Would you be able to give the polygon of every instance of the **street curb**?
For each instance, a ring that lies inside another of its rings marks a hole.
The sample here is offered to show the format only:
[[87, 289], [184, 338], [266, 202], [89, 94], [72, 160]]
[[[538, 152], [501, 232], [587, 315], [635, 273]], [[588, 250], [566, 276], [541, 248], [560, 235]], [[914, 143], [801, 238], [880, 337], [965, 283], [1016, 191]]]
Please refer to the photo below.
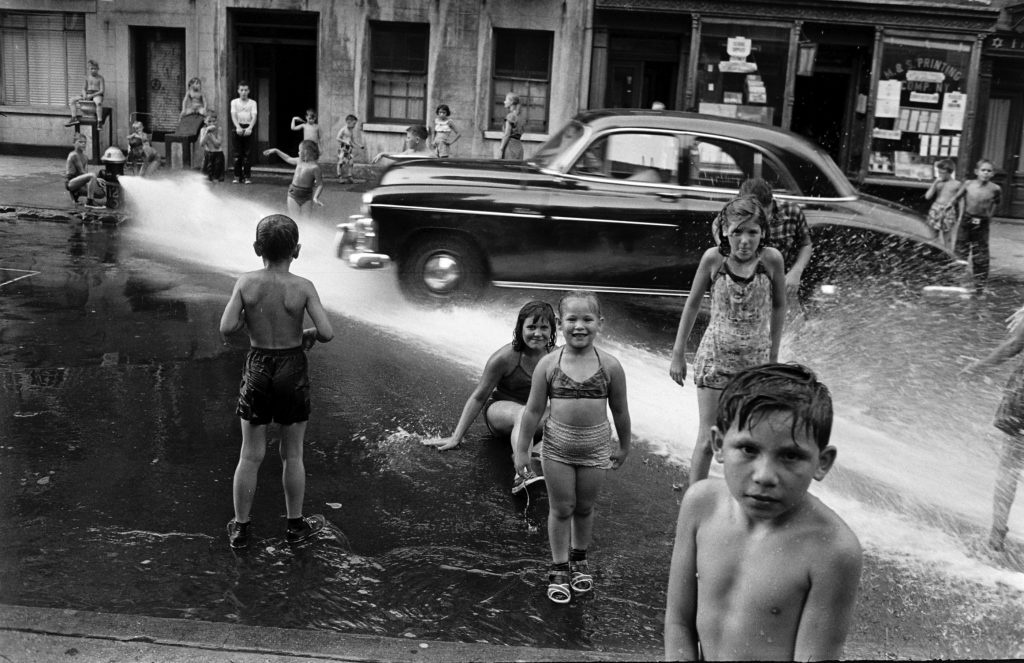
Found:
[[634, 654], [437, 641], [342, 633], [331, 631], [243, 625], [194, 620], [11, 605], [0, 605], [0, 633], [18, 633], [56, 639], [70, 638], [125, 643], [137, 643], [211, 653], [229, 653], [303, 657], [307, 659], [334, 661], [421, 661], [425, 662], [466, 661], [649, 661], [656, 653]]

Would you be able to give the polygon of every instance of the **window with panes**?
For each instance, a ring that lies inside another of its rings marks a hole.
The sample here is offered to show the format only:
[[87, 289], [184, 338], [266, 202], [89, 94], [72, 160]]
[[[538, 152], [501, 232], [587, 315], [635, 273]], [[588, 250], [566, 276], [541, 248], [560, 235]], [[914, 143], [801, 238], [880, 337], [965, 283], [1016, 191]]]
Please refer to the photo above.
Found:
[[370, 49], [371, 81], [370, 86], [371, 106], [368, 114], [371, 122], [397, 122], [413, 124], [424, 124], [426, 117], [426, 97], [429, 37], [429, 26], [425, 24], [393, 22], [372, 22], [371, 27]]
[[0, 74], [2, 81], [0, 88], [0, 105], [19, 106], [47, 106], [66, 107], [71, 97], [79, 95], [83, 88], [86, 70], [85, 34], [84, 15], [76, 13], [0, 12]]
[[520, 125], [524, 132], [544, 133], [548, 131], [553, 33], [546, 31], [494, 29], [494, 63], [492, 85], [492, 106], [491, 129], [501, 130], [507, 113], [503, 104], [507, 93], [512, 92], [520, 97]]

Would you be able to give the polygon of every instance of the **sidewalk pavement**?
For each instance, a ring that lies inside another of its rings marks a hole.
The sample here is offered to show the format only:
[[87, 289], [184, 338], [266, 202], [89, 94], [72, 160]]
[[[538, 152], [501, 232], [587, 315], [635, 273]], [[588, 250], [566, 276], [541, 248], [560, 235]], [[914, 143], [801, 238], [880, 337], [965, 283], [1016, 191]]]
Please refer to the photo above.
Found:
[[659, 657], [660, 652], [649, 652], [645, 655], [482, 644], [427, 641], [419, 639], [347, 634], [331, 631], [239, 625], [192, 620], [33, 607], [0, 605], [0, 659], [12, 663], [55, 663], [59, 661], [74, 661], [78, 663], [178, 663], [191, 662], [214, 663], [295, 663], [299, 661], [414, 661], [426, 663], [453, 661], [640, 661]]

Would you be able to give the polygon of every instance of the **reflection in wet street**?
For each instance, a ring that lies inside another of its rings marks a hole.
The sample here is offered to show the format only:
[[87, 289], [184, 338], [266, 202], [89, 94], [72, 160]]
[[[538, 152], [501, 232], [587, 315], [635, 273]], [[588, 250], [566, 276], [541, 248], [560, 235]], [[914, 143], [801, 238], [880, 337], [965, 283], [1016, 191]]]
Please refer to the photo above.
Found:
[[[120, 228], [25, 222], [0, 225], [0, 282], [12, 278], [2, 269], [39, 272], [0, 287], [0, 537], [0, 600], [11, 603], [462, 641], [586, 648], [660, 655], [664, 593], [680, 486], [697, 424], [693, 385], [679, 389], [666, 373], [680, 302], [607, 297], [607, 347], [624, 362], [637, 444], [624, 469], [612, 475], [600, 504], [593, 554], [599, 591], [566, 607], [551, 605], [542, 592], [547, 555], [544, 500], [530, 504], [509, 494], [512, 471], [505, 444], [490, 439], [479, 421], [460, 450], [442, 454], [420, 444], [421, 438], [449, 434], [486, 357], [507, 337], [518, 305], [539, 293], [500, 291], [479, 307], [432, 312], [407, 307], [395, 290], [393, 273], [348, 271], [332, 254], [329, 223], [301, 225], [303, 249], [292, 270], [315, 281], [337, 331], [336, 341], [310, 351], [314, 411], [306, 437], [307, 513], [323, 513], [332, 525], [322, 539], [298, 549], [283, 544], [283, 505], [274, 432], [253, 510], [256, 541], [246, 555], [231, 554], [223, 529], [231, 514], [230, 486], [240, 438], [233, 408], [245, 342], [222, 343], [216, 325], [235, 273], [260, 266], [251, 249], [253, 228], [263, 211], [253, 202], [207, 198], [201, 186]], [[1008, 366], [991, 383], [956, 381], [957, 368], [1001, 339], [1003, 318], [1020, 303], [1020, 286], [1004, 280], [986, 302], [847, 301], [813, 313], [788, 335], [782, 356], [814, 366], [836, 395], [838, 468], [814, 491], [855, 527], [868, 556], [849, 657], [1015, 657], [1024, 643], [1022, 509], [1012, 517], [1009, 554], [992, 559], [976, 545], [988, 524], [997, 437], [990, 422]]]

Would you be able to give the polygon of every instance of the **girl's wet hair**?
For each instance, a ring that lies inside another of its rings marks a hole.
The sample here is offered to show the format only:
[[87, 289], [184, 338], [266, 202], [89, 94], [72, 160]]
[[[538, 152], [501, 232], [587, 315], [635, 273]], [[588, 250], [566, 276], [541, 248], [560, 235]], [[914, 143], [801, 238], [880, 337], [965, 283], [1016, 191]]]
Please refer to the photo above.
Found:
[[752, 220], [758, 224], [762, 231], [762, 235], [758, 249], [768, 245], [770, 238], [770, 227], [767, 212], [754, 195], [740, 195], [728, 202], [720, 212], [721, 222], [719, 229], [719, 241], [718, 250], [724, 256], [729, 256], [731, 248], [728, 239], [730, 226]]
[[588, 301], [596, 314], [600, 317], [602, 316], [601, 305], [596, 293], [589, 290], [574, 290], [566, 293], [559, 300], [557, 309], [559, 316], [563, 315], [563, 305], [567, 300], [574, 299], [582, 299]]
[[[315, 141], [309, 140], [304, 140], [300, 142], [299, 149], [300, 153], [299, 156], [301, 160], [310, 161], [314, 162], [318, 160], [320, 155], [319, 147]], [[303, 159], [303, 151], [305, 151], [312, 156], [308, 159]]]
[[738, 430], [748, 430], [766, 416], [773, 413], [792, 413], [792, 431], [794, 440], [800, 430], [806, 433], [815, 441], [819, 449], [824, 449], [829, 443], [833, 418], [832, 400], [828, 388], [818, 380], [814, 372], [804, 366], [794, 363], [784, 364], [774, 363], [748, 368], [736, 374], [721, 393], [717, 410], [716, 425], [723, 436], [734, 424]]
[[556, 318], [553, 308], [547, 302], [536, 300], [527, 303], [519, 311], [514, 329], [512, 346], [515, 351], [520, 352], [526, 348], [526, 343], [522, 336], [522, 329], [525, 322], [533, 317], [546, 322], [550, 325], [551, 333], [548, 340], [547, 349], [553, 348], [555, 341]]
[[298, 244], [299, 234], [297, 223], [288, 216], [280, 214], [274, 214], [265, 217], [260, 220], [257, 227], [254, 247], [256, 254], [272, 262], [278, 262], [292, 257]]

